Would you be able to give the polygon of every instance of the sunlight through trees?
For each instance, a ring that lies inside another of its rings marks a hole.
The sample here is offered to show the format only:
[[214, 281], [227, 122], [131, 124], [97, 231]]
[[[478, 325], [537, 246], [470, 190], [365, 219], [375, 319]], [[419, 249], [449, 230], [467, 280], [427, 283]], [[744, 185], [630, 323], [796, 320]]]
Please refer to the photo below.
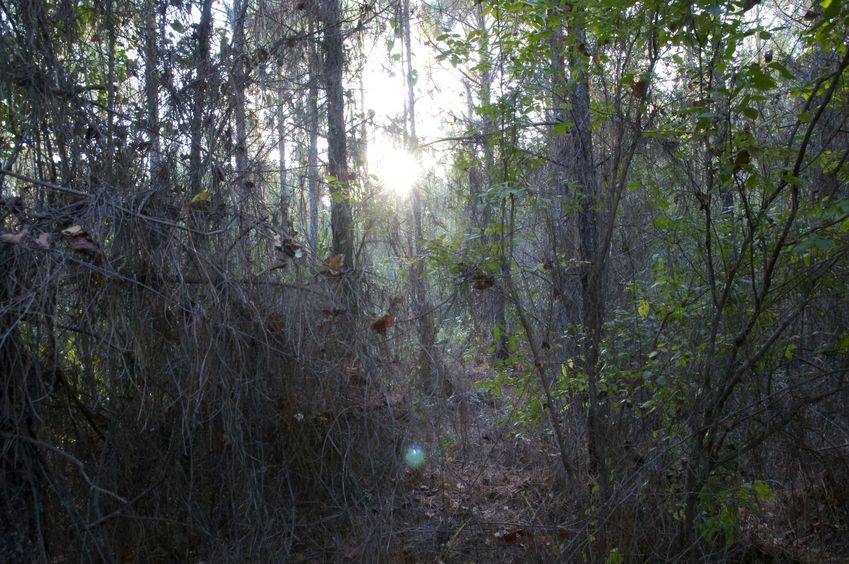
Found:
[[701, 562], [844, 561], [849, 553], [849, 148], [849, 2], [548, 0], [2, 0], [0, 15], [0, 562]]

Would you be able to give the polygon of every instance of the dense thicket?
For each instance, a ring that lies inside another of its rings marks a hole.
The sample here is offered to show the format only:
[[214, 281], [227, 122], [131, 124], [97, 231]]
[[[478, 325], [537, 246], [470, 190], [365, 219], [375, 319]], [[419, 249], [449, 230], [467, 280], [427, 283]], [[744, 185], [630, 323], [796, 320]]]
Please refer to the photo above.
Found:
[[[450, 3], [233, 0], [2, 0], [0, 9], [0, 561], [469, 561], [753, 561], [842, 558], [849, 554], [849, 162], [849, 6], [835, 0], [809, 5], [780, 2], [525, 2]], [[370, 167], [369, 151], [380, 137], [441, 164], [421, 175], [408, 196], [393, 194]], [[388, 112], [366, 82], [380, 64], [399, 76], [399, 114]], [[424, 465], [402, 463], [413, 444], [428, 454]]]

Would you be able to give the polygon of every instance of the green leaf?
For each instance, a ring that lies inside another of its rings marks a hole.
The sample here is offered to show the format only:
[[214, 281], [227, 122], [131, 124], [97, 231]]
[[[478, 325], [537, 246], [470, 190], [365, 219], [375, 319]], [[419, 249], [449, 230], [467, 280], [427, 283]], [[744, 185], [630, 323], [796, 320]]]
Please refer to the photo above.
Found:
[[770, 90], [776, 86], [775, 80], [768, 74], [764, 72], [760, 65], [754, 63], [749, 66], [749, 72], [751, 79], [751, 83], [754, 88], [758, 90]]
[[205, 191], [198, 192], [191, 200], [188, 205], [189, 208], [194, 209], [200, 208], [208, 202], [212, 195], [210, 191], [203, 190]]
[[755, 108], [749, 107], [745, 107], [741, 109], [741, 113], [745, 116], [755, 121], [759, 116], [759, 112]]
[[836, 353], [844, 353], [849, 352], [849, 333], [844, 332], [841, 336], [836, 346]]
[[559, 122], [553, 126], [551, 131], [552, 135], [557, 136], [566, 136], [569, 132], [569, 130], [572, 124], [567, 122]]
[[835, 17], [840, 13], [841, 4], [841, 0], [823, 0], [821, 6], [824, 10], [823, 15], [824, 21]]
[[764, 498], [769, 498], [772, 494], [771, 489], [767, 483], [763, 482], [755, 482], [752, 487], [758, 496]]
[[790, 80], [794, 79], [795, 77], [786, 66], [779, 62], [775, 61], [769, 63], [768, 68], [777, 71], [781, 76], [783, 78]]
[[791, 344], [785, 347], [783, 355], [787, 360], [792, 360], [796, 346]]
[[638, 313], [642, 318], [645, 318], [649, 315], [650, 305], [647, 299], [643, 298], [640, 301], [637, 309]]

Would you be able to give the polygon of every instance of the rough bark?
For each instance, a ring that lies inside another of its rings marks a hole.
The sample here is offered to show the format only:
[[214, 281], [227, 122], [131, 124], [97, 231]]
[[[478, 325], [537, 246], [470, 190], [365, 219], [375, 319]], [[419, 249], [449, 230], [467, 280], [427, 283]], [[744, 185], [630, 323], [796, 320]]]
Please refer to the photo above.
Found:
[[198, 43], [195, 56], [197, 69], [195, 78], [190, 137], [190, 194], [196, 194], [202, 191], [203, 168], [202, 161], [203, 119], [206, 102], [206, 85], [211, 73], [210, 55], [211, 10], [212, 0], [204, 0], [201, 9], [201, 18], [199, 22], [197, 31]]
[[234, 113], [236, 181], [240, 222], [241, 248], [243, 253], [247, 256], [247, 224], [251, 200], [250, 185], [250, 168], [247, 150], [246, 99], [247, 73], [246, 68], [245, 35], [244, 27], [247, 4], [245, 0], [233, 0], [232, 7], [232, 15], [233, 37], [232, 46], [233, 68], [231, 80]]
[[278, 141], [277, 145], [278, 149], [278, 161], [280, 212], [280, 223], [285, 229], [291, 233], [293, 229], [290, 217], [291, 197], [288, 185], [286, 158], [286, 127], [284, 105], [284, 101], [286, 97], [286, 93], [282, 78], [278, 85], [277, 93], [278, 97], [278, 105], [276, 117], [276, 121]]
[[[309, 232], [308, 236], [310, 248], [315, 256], [318, 252], [318, 219], [320, 192], [318, 161], [318, 129], [319, 125], [318, 102], [318, 85], [319, 65], [317, 49], [314, 43], [309, 44], [309, 59], [310, 77], [307, 97], [309, 142], [308, 140], [307, 175], [309, 210]], [[310, 23], [310, 34], [314, 33], [314, 27]]]
[[159, 87], [159, 50], [157, 38], [158, 32], [157, 17], [157, 4], [155, 0], [145, 0], [143, 34], [145, 66], [144, 79], [144, 90], [146, 106], [146, 124], [150, 141], [149, 158], [149, 171], [152, 190], [156, 189], [161, 171], [161, 153], [159, 129], [159, 103], [158, 99]]
[[324, 31], [324, 79], [327, 98], [328, 141], [328, 174], [334, 179], [330, 182], [332, 246], [334, 255], [342, 255], [346, 268], [353, 267], [353, 226], [349, 184], [352, 179], [347, 160], [347, 141], [345, 117], [344, 86], [343, 82], [344, 52], [340, 4], [338, 0], [323, 0], [319, 12]]
[[567, 26], [565, 36], [571, 73], [571, 86], [568, 93], [570, 121], [572, 125], [567, 147], [569, 167], [566, 181], [562, 185], [562, 194], [568, 197], [573, 193], [579, 200], [578, 228], [580, 243], [580, 256], [583, 266], [580, 277], [581, 285], [581, 319], [584, 331], [581, 345], [582, 365], [588, 384], [587, 433], [588, 454], [591, 468], [598, 473], [603, 492], [608, 484], [604, 447], [604, 419], [603, 398], [599, 398], [598, 385], [599, 370], [598, 364], [604, 314], [603, 283], [605, 257], [599, 253], [598, 231], [600, 199], [594, 152], [590, 95], [584, 30], [573, 22]]

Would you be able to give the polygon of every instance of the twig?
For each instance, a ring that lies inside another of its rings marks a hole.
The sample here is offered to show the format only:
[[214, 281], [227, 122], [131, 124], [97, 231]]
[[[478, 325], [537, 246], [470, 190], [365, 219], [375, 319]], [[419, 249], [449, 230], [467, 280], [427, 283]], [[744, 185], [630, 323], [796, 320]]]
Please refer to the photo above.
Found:
[[49, 450], [58, 454], [78, 467], [80, 474], [91, 488], [99, 492], [107, 495], [125, 504], [129, 502], [119, 495], [111, 491], [105, 489], [95, 484], [85, 471], [85, 467], [84, 463], [72, 455], [57, 447], [48, 443], [23, 435], [4, 432], [2, 434], [4, 438], [21, 440], [42, 448]]

